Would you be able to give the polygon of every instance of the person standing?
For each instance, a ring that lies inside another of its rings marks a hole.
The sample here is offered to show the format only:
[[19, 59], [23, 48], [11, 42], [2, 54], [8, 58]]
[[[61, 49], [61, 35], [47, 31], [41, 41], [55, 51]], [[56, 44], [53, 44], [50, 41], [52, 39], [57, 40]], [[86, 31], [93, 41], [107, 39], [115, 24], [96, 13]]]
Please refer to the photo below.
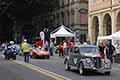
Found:
[[111, 63], [114, 63], [114, 56], [115, 48], [112, 44], [111, 41], [108, 40], [107, 42], [106, 49], [106, 56], [109, 60], [110, 58]]
[[24, 39], [21, 46], [22, 48], [22, 50], [24, 54], [24, 61], [27, 63], [29, 63], [29, 56], [30, 50], [28, 46], [27, 40], [25, 39]]
[[50, 55], [53, 56], [53, 54], [54, 44], [52, 40], [50, 40], [50, 48], [49, 52], [50, 50]]
[[118, 54], [120, 54], [120, 44], [118, 43], [116, 43], [115, 47], [116, 51], [115, 49], [116, 56]]
[[5, 52], [5, 60], [9, 60], [9, 59], [12, 55], [12, 58], [14, 54], [15, 55], [14, 60], [16, 59], [16, 54], [13, 53], [16, 53], [16, 48], [14, 44], [14, 41], [10, 41], [9, 44], [9, 46], [8, 44]]
[[63, 51], [63, 44], [64, 43], [60, 42], [59, 47], [59, 56], [64, 56]]
[[118, 63], [119, 63], [120, 55], [120, 43], [118, 41], [115, 46], [115, 62]]
[[63, 41], [63, 45], [64, 55], [67, 56], [67, 45], [66, 41]]
[[75, 45], [80, 45], [81, 44], [79, 39], [77, 39]]
[[105, 59], [104, 49], [105, 47], [103, 43], [104, 42], [99, 42], [98, 46], [101, 59]]
[[48, 41], [45, 41], [44, 47], [47, 51], [49, 49], [49, 45]]

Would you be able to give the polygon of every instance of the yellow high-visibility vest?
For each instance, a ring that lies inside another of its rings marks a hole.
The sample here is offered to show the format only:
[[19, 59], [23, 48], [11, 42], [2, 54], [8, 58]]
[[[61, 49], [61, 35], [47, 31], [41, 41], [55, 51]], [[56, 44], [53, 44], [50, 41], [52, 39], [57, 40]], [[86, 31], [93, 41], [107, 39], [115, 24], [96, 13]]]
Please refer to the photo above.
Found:
[[22, 46], [23, 53], [28, 52], [30, 52], [30, 48], [29, 50], [28, 45], [26, 42], [23, 42], [21, 46]]

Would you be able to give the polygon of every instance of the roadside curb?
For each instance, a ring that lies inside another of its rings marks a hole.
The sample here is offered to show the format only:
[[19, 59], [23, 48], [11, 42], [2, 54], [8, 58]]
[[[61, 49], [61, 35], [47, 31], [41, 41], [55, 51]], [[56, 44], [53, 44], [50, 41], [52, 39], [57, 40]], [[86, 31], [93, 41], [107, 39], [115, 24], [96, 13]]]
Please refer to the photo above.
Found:
[[13, 62], [24, 66], [28, 68], [38, 72], [42, 74], [50, 77], [56, 80], [73, 80], [66, 77], [60, 75], [49, 71], [41, 68], [37, 66], [33, 65], [29, 63], [27, 63], [20, 61], [17, 60], [13, 61]]
[[[42, 68], [39, 67], [31, 64], [30, 63], [26, 63], [18, 60], [14, 60], [11, 62], [13, 62], [20, 65], [24, 66], [30, 69], [38, 72], [42, 74], [52, 78], [56, 80], [72, 80], [72, 79], [62, 76], [53, 72], [51, 72]], [[4, 57], [4, 55], [0, 55], [2, 57]]]

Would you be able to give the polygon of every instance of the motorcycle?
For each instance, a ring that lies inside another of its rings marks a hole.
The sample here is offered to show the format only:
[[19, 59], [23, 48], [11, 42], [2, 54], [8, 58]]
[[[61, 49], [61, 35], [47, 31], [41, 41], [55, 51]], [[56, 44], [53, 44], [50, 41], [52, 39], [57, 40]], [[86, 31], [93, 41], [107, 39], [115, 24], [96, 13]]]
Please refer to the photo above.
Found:
[[14, 60], [16, 60], [16, 57], [17, 53], [15, 48], [10, 46], [9, 45], [4, 54], [5, 56], [5, 60], [9, 60], [11, 58]]

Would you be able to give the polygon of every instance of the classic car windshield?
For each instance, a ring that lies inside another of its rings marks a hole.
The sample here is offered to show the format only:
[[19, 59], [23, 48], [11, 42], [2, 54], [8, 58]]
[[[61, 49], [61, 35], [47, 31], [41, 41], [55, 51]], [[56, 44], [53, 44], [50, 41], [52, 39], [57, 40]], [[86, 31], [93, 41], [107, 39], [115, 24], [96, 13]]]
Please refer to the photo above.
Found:
[[98, 53], [98, 48], [96, 47], [80, 47], [80, 51], [81, 55], [83, 53], [90, 53], [94, 54]]

